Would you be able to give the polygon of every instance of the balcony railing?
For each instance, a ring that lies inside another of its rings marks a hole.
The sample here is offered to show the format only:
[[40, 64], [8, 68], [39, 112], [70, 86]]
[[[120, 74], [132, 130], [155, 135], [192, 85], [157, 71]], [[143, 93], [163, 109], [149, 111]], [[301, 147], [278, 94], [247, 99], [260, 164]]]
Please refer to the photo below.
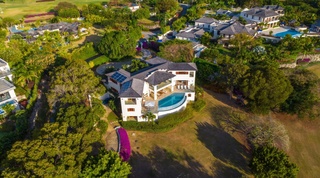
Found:
[[170, 85], [171, 83], [171, 81], [167, 81], [169, 82], [163, 82], [157, 85], [157, 88], [158, 90], [164, 88], [166, 86]]
[[125, 104], [128, 105], [136, 105], [137, 104], [136, 101], [130, 100], [125, 101]]

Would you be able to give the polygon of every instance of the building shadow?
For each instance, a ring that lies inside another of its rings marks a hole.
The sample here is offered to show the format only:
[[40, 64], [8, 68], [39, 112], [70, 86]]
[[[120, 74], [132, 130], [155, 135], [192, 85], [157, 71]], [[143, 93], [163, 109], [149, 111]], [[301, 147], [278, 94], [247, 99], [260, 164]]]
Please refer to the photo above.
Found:
[[[231, 174], [234, 175], [243, 174], [240, 172], [245, 172], [249, 172], [248, 162], [249, 150], [245, 146], [240, 143], [233, 137], [230, 134], [214, 125], [206, 122], [196, 122], [197, 129], [196, 127], [197, 135], [198, 139], [210, 150], [213, 156], [225, 164], [222, 171], [221, 169], [219, 174], [223, 174], [227, 175]], [[234, 169], [238, 167], [238, 170]]]
[[[130, 160], [130, 164], [132, 167], [132, 174], [128, 177], [135, 178], [149, 178], [147, 177], [164, 178], [207, 178], [212, 177], [207, 174], [204, 170], [203, 166], [191, 156], [184, 150], [181, 151], [182, 154], [178, 156], [163, 148], [156, 146], [146, 155], [143, 155], [137, 152], [133, 152]], [[182, 161], [185, 164], [181, 164]]]

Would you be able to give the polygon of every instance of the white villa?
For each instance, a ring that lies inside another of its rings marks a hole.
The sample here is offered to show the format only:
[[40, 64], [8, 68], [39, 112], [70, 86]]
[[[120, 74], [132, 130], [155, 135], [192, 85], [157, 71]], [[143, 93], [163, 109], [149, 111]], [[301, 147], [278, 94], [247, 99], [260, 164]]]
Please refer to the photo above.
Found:
[[[0, 58], [0, 114], [4, 114], [4, 112], [1, 108], [7, 104], [13, 104], [17, 109], [18, 104], [16, 95], [14, 91], [15, 87], [12, 83], [8, 82], [11, 81], [12, 81], [12, 75], [10, 71], [10, 68], [7, 62]], [[6, 80], [7, 77], [9, 81]]]
[[122, 120], [127, 121], [132, 120], [140, 122], [146, 121], [148, 120], [144, 116], [147, 112], [151, 112], [155, 115], [157, 119], [171, 113], [177, 112], [184, 109], [189, 101], [195, 101], [195, 81], [197, 68], [195, 63], [174, 63], [159, 57], [155, 57], [145, 61], [149, 66], [133, 73], [130, 73], [122, 69], [106, 74], [108, 79], [106, 85], [108, 87], [110, 95], [119, 96], [121, 102]]
[[266, 28], [271, 28], [279, 25], [279, 18], [284, 15], [284, 8], [281, 7], [277, 5], [266, 5], [262, 7], [257, 7], [249, 9], [245, 9], [241, 12], [240, 16], [246, 19], [247, 20], [254, 22], [257, 24], [259, 24], [263, 23], [263, 27]]

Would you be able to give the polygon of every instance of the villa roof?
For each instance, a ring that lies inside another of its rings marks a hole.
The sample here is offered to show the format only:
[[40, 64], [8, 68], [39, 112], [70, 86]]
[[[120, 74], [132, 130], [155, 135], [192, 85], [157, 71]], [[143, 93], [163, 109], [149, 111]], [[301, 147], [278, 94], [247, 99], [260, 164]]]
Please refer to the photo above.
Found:
[[143, 95], [143, 91], [144, 81], [145, 81], [152, 85], [156, 85], [169, 79], [170, 79], [176, 76], [167, 71], [182, 71], [180, 70], [189, 71], [197, 71], [196, 63], [175, 63], [164, 59], [160, 57], [155, 57], [146, 61], [150, 66], [133, 73], [130, 73], [122, 69], [120, 69], [117, 71], [106, 74], [106, 76], [110, 77], [122, 84], [120, 91], [120, 97], [140, 97]]
[[205, 32], [204, 29], [201, 29], [197, 31], [194, 33], [196, 36], [202, 37], [200, 36], [204, 35]]
[[196, 35], [195, 34], [191, 32], [187, 32], [183, 31], [184, 32], [181, 32], [175, 35], [178, 37], [187, 38], [196, 38]]
[[143, 93], [144, 83], [144, 81], [137, 79], [133, 78], [133, 79], [124, 83], [121, 88], [120, 95], [118, 96], [123, 97], [142, 97]]
[[274, 11], [279, 10], [284, 10], [284, 8], [278, 5], [265, 5], [261, 8], [276, 10]]
[[147, 63], [151, 65], [160, 64], [167, 62], [167, 60], [157, 56], [155, 57], [144, 61]]
[[0, 79], [0, 92], [5, 92], [12, 89], [15, 89], [15, 86], [9, 82], [3, 79]]
[[4, 60], [0, 58], [0, 67], [7, 66], [8, 65]]
[[145, 80], [150, 84], [153, 85], [157, 85], [165, 81], [174, 77], [176, 76], [171, 73], [163, 71], [157, 71], [153, 73]]
[[214, 22], [219, 22], [217, 20], [213, 18], [203, 17], [202, 18], [195, 20], [195, 22], [202, 23], [210, 24]]
[[247, 11], [245, 11], [246, 14], [260, 17], [264, 18], [267, 17], [275, 16], [279, 15], [278, 13], [273, 10], [269, 9], [261, 8], [252, 8]]
[[236, 21], [236, 22], [228, 26], [223, 29], [221, 29], [220, 33], [226, 35], [233, 35], [241, 33], [245, 33], [249, 35], [254, 35], [256, 31], [252, 30], [244, 25], [243, 25], [239, 22]]

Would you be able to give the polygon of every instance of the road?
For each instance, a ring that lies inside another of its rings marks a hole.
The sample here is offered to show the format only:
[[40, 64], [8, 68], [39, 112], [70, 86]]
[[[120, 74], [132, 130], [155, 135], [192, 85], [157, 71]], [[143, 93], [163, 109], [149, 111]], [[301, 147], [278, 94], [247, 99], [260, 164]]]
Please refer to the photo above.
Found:
[[184, 8], [183, 9], [180, 14], [180, 17], [185, 15], [187, 13], [187, 9], [191, 6], [189, 4], [185, 4], [179, 3], [180, 7]]

